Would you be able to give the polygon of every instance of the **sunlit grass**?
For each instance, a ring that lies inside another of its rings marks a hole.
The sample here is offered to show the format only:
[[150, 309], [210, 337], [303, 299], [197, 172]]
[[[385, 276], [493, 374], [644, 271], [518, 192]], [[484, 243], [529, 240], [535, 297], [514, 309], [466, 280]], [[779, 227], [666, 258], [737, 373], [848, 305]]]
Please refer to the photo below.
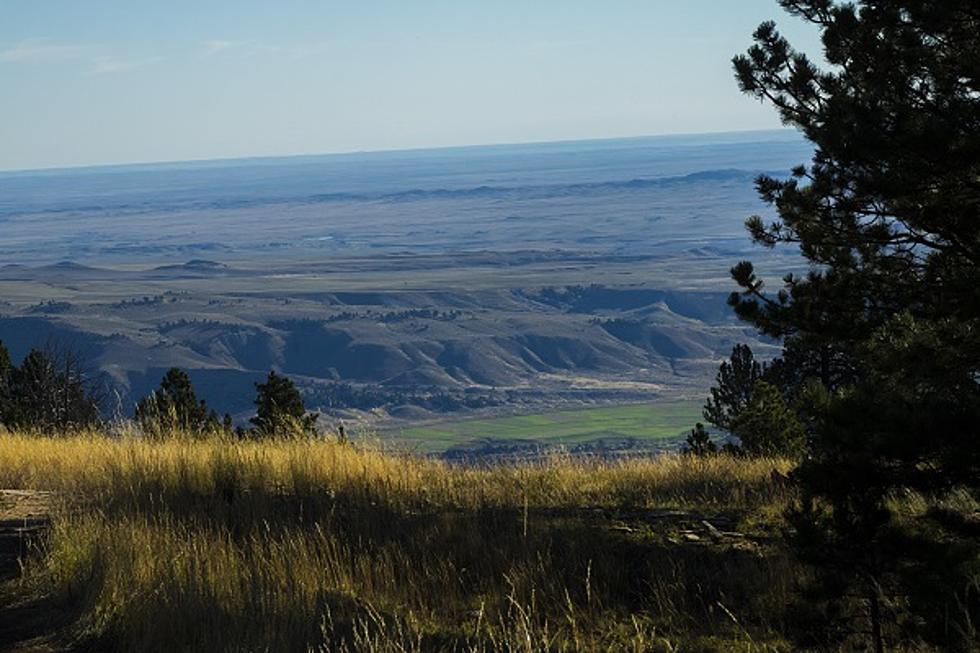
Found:
[[722, 457], [696, 458], [674, 455], [614, 460], [557, 455], [539, 462], [484, 467], [451, 465], [438, 459], [387, 454], [372, 448], [360, 448], [327, 440], [287, 439], [271, 441], [170, 439], [157, 442], [133, 437], [109, 438], [96, 434], [52, 438], [7, 434], [0, 436], [0, 488], [57, 490], [64, 496], [97, 503], [117, 501], [147, 501], [173, 495], [208, 497], [228, 490], [296, 498], [339, 497], [378, 503], [398, 509], [437, 507], [472, 509], [484, 507], [533, 507], [648, 506], [746, 509], [786, 499], [785, 489], [771, 482], [772, 470], [788, 471], [790, 464], [783, 460]]
[[96, 433], [59, 438], [17, 434], [0, 434], [0, 487], [51, 490], [63, 500], [42, 553], [27, 566], [17, 586], [19, 596], [44, 597], [75, 614], [71, 634], [76, 640], [129, 650], [293, 650], [438, 651], [681, 650], [682, 643], [703, 650], [785, 650], [774, 632], [799, 570], [781, 551], [675, 543], [679, 525], [656, 516], [668, 509], [686, 523], [717, 514], [747, 524], [779, 513], [791, 496], [771, 473], [789, 470], [786, 461], [672, 456], [614, 461], [558, 457], [535, 463], [488, 467], [453, 466], [435, 459], [384, 454], [378, 450], [304, 439], [265, 441], [111, 438]]

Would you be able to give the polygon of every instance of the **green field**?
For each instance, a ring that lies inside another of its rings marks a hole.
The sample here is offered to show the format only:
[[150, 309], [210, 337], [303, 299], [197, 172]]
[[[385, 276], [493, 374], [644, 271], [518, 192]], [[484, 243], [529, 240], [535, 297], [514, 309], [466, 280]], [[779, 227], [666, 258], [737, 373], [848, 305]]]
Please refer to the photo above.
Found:
[[437, 451], [472, 440], [487, 438], [536, 440], [551, 444], [578, 444], [604, 438], [634, 438], [652, 440], [661, 440], [681, 436], [701, 419], [702, 400], [682, 400], [674, 401], [567, 410], [537, 414], [441, 422], [397, 430], [391, 433], [394, 438], [428, 451]]

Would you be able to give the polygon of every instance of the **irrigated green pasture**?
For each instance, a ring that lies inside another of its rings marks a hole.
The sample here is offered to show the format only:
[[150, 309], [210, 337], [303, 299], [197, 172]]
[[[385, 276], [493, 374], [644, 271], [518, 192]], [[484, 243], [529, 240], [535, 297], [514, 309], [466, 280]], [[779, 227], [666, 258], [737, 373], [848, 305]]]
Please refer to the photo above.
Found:
[[639, 440], [664, 441], [683, 436], [701, 417], [702, 402], [690, 400], [673, 401], [577, 409], [527, 415], [449, 421], [402, 429], [391, 435], [397, 439], [409, 443], [426, 451], [443, 450], [451, 446], [479, 439], [517, 440], [533, 440], [552, 445], [572, 445], [604, 439], [635, 438]]

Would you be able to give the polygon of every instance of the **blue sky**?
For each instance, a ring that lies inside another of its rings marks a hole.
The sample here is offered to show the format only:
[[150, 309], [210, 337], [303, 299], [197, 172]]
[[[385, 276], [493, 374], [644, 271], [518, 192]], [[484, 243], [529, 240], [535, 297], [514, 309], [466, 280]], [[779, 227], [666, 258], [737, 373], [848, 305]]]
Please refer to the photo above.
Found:
[[774, 18], [793, 43], [813, 53], [819, 44], [812, 30], [780, 11], [775, 0], [561, 0], [404, 0], [296, 1], [2, 0], [0, 16], [0, 169], [353, 151], [660, 134], [748, 130], [780, 127], [772, 109], [738, 94], [728, 59], [751, 44], [751, 32], [762, 20]]

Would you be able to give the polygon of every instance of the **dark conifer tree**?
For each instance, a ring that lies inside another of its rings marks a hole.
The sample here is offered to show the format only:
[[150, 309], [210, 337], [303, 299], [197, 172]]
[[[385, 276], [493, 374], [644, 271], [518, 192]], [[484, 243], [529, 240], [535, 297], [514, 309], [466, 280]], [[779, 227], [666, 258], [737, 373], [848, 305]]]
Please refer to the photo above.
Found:
[[100, 416], [100, 402], [99, 389], [82, 367], [79, 355], [67, 348], [49, 347], [47, 352], [36, 349], [31, 350], [18, 368], [13, 370], [11, 376], [8, 420], [10, 425], [17, 428], [38, 429], [54, 432], [90, 427], [98, 424]]
[[711, 388], [709, 397], [703, 409], [703, 415], [706, 421], [722, 429], [731, 431], [733, 420], [743, 411], [750, 401], [755, 384], [763, 376], [763, 368], [755, 359], [750, 347], [740, 343], [734, 347], [728, 361], [721, 362], [716, 378], [716, 385]]
[[315, 424], [319, 415], [312, 413], [307, 413], [301, 395], [292, 380], [271, 370], [265, 383], [256, 383], [257, 396], [255, 401], [256, 415], [250, 420], [254, 427], [255, 434], [261, 437], [271, 437], [294, 436], [298, 434], [314, 435], [316, 431]]
[[0, 425], [4, 425], [8, 424], [11, 418], [10, 413], [12, 406], [11, 388], [13, 380], [13, 376], [14, 368], [11, 361], [9, 352], [4, 343], [0, 340]]
[[[867, 600], [872, 646], [881, 652], [888, 637], [924, 637], [946, 650], [969, 650], [980, 613], [980, 601], [953, 578], [964, 578], [960, 561], [976, 563], [976, 535], [952, 519], [933, 519], [931, 541], [949, 544], [920, 557], [907, 530], [899, 532], [888, 500], [903, 487], [938, 497], [954, 487], [980, 492], [980, 447], [976, 446], [980, 419], [980, 265], [980, 5], [974, 0], [916, 0], [841, 2], [830, 0], [779, 0], [783, 8], [820, 30], [827, 68], [821, 71], [808, 56], [794, 50], [770, 22], [760, 25], [748, 53], [733, 60], [741, 90], [776, 107], [784, 123], [798, 128], [814, 145], [813, 159], [782, 180], [764, 175], [757, 180], [759, 195], [779, 213], [774, 222], [753, 216], [746, 224], [754, 241], [767, 247], [791, 244], [812, 264], [807, 275], [787, 275], [775, 294], [768, 293], [748, 261], [737, 264], [731, 274], [742, 290], [729, 299], [738, 314], [772, 337], [785, 338], [809, 369], [794, 369], [789, 355], [783, 378], [818, 380], [809, 454], [796, 474], [806, 499], [794, 516], [802, 552], [823, 563], [837, 600], [853, 587]], [[885, 602], [895, 596], [915, 614], [905, 623], [912, 632], [887, 629]]]
[[718, 452], [718, 448], [703, 424], [698, 422], [688, 435], [682, 450], [685, 453], [697, 456], [707, 456]]
[[14, 375], [13, 392], [14, 398], [13, 423], [23, 428], [37, 427], [45, 429], [53, 427], [58, 421], [57, 417], [59, 402], [56, 395], [57, 373], [50, 359], [39, 350], [33, 348], [24, 359]]
[[175, 434], [198, 435], [218, 432], [221, 427], [217, 414], [209, 410], [205, 401], [198, 399], [189, 376], [186, 372], [177, 368], [170, 368], [161, 381], [159, 389], [143, 399], [137, 405], [134, 417], [145, 433], [156, 435], [171, 435]]
[[732, 421], [730, 432], [739, 439], [739, 447], [743, 453], [755, 456], [782, 456], [799, 459], [805, 449], [805, 437], [803, 428], [795, 413], [790, 408], [777, 388], [766, 381], [758, 379], [748, 403]]

